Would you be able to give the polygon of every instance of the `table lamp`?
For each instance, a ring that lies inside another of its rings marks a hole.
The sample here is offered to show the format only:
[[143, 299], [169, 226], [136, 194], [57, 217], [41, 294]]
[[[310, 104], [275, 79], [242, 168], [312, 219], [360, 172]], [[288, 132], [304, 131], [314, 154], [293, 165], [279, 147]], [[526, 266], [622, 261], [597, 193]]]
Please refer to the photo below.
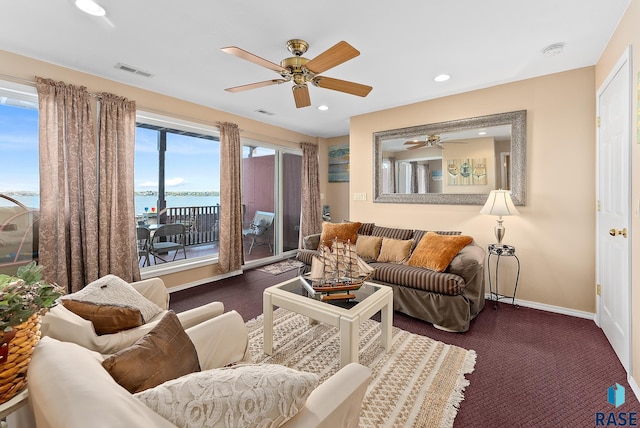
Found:
[[509, 190], [492, 190], [485, 204], [480, 212], [481, 214], [498, 216], [497, 224], [494, 230], [497, 239], [497, 243], [500, 244], [505, 234], [505, 229], [502, 224], [503, 223], [502, 216], [520, 215], [512, 201]]

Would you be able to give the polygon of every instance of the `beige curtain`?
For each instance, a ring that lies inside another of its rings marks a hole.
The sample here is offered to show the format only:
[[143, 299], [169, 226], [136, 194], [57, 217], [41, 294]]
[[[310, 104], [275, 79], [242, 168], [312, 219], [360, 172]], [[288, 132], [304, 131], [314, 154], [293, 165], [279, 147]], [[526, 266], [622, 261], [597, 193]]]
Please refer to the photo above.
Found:
[[232, 123], [219, 123], [220, 133], [220, 220], [219, 253], [218, 259], [219, 273], [225, 273], [241, 269], [244, 259], [242, 233], [241, 171], [241, 155], [240, 132], [238, 126]]
[[396, 183], [396, 159], [393, 157], [389, 157], [389, 193], [395, 193], [397, 192]]
[[410, 192], [413, 193], [418, 193], [418, 165], [417, 161], [412, 161], [411, 163], [410, 161], [411, 173], [411, 187]]
[[99, 242], [99, 277], [112, 273], [128, 282], [140, 280], [136, 240], [134, 194], [134, 161], [136, 114], [136, 103], [111, 94], [103, 93], [100, 96], [100, 121], [98, 138], [99, 144], [99, 208], [98, 212]]
[[301, 216], [300, 237], [300, 244], [299, 248], [302, 248], [302, 239], [309, 235], [322, 232], [322, 210], [320, 196], [318, 154], [318, 146], [310, 143], [301, 143], [302, 153], [302, 184], [301, 188], [302, 198]]
[[97, 278], [98, 234], [96, 166], [97, 151], [90, 97], [85, 87], [78, 87], [38, 77], [36, 81], [39, 103], [40, 218], [39, 241], [39, 264], [43, 266], [43, 273], [46, 280], [56, 282], [70, 293], [79, 290], [87, 283]]

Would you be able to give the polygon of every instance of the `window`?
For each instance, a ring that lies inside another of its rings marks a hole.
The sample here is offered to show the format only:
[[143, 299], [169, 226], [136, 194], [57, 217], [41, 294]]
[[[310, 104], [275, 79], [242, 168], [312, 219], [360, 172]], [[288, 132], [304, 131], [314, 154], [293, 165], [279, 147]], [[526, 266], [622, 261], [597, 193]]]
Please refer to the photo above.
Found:
[[0, 168], [0, 273], [14, 275], [19, 267], [38, 257], [39, 182], [37, 93], [34, 87], [19, 85], [8, 82], [0, 82], [0, 153], [2, 153], [2, 168]]
[[[187, 250], [178, 252], [174, 262], [181, 263], [184, 259], [209, 258], [217, 256], [219, 233], [220, 150], [218, 132], [216, 128], [171, 119], [145, 113], [139, 113], [136, 131], [135, 167], [134, 180], [136, 221], [138, 226], [149, 229], [152, 240], [155, 230], [163, 224], [183, 224], [185, 230], [184, 243]], [[151, 255], [150, 260], [151, 269], [167, 260], [172, 261], [174, 254], [166, 256], [162, 254]], [[141, 267], [148, 267], [145, 257], [141, 257], [140, 263]], [[165, 239], [180, 240], [180, 236]]]
[[391, 167], [390, 169], [391, 164], [389, 160], [383, 160], [382, 165], [382, 193], [392, 193], [390, 189], [392, 187], [390, 186], [391, 180], [391, 171], [390, 173]]

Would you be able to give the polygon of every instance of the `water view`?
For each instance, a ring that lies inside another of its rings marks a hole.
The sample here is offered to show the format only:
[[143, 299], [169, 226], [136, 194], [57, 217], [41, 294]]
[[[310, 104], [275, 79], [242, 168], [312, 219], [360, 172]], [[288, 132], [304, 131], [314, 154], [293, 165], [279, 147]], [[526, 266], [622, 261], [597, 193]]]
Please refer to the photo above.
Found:
[[[182, 193], [172, 192], [172, 194], [165, 196], [167, 208], [180, 207], [189, 207], [214, 206], [220, 202], [220, 196], [210, 194], [202, 195], [202, 192], [186, 192]], [[135, 213], [138, 215], [145, 213], [145, 208], [148, 208], [148, 212], [157, 207], [157, 196], [152, 194], [141, 194], [138, 192], [135, 196]], [[28, 207], [39, 209], [40, 195], [27, 192], [17, 192], [15, 193], [7, 193], [7, 195], [17, 200]], [[9, 201], [0, 197], [0, 206], [9, 206], [14, 205]]]

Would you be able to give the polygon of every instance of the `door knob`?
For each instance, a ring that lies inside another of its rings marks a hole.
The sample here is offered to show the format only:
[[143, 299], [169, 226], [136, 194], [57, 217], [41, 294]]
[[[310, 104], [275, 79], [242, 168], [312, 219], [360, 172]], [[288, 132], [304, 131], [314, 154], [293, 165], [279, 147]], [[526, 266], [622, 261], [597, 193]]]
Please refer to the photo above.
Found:
[[625, 238], [627, 238], [627, 229], [625, 228], [621, 229], [623, 230], [618, 230], [614, 228], [613, 228], [609, 230], [609, 234], [612, 236], [622, 235]]

